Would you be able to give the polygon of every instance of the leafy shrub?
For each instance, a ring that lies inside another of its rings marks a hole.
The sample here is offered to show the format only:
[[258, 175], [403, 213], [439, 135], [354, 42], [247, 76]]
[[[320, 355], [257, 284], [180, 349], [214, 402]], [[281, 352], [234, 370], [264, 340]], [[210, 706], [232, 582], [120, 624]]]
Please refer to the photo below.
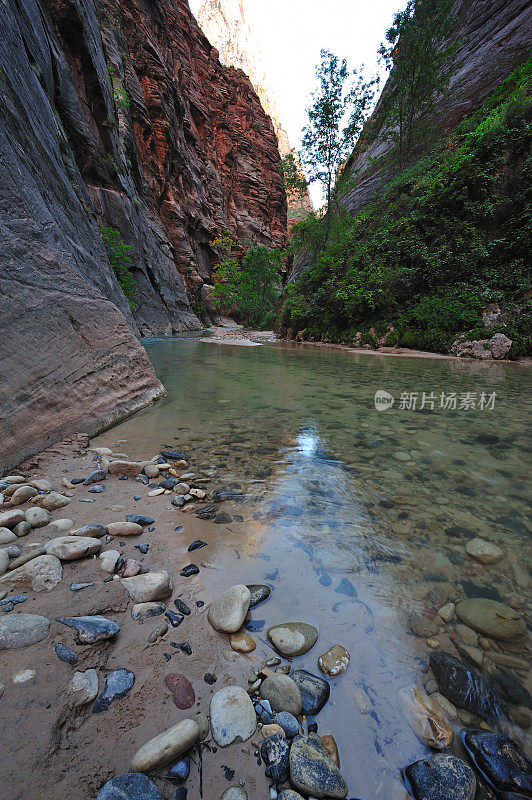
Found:
[[220, 261], [213, 274], [215, 282], [213, 293], [216, 305], [220, 308], [234, 307], [237, 319], [247, 325], [265, 328], [271, 325], [276, 305], [279, 299], [281, 290], [280, 269], [283, 263], [283, 252], [277, 249], [270, 250], [265, 247], [250, 247], [240, 259], [235, 253], [235, 243], [231, 236], [220, 236], [212, 243], [219, 253]]
[[532, 250], [532, 168], [532, 61], [528, 61], [512, 74], [474, 115], [463, 123], [427, 155], [381, 189], [381, 194], [354, 217], [340, 207], [330, 212], [327, 222], [313, 214], [294, 228], [291, 247], [296, 259], [304, 256], [312, 265], [285, 290], [278, 319], [281, 329], [295, 333], [307, 327], [315, 338], [342, 338], [351, 330], [367, 331], [381, 321], [394, 326], [396, 344], [445, 352], [457, 336], [482, 324], [482, 311], [490, 302], [498, 302], [519, 342], [514, 351], [529, 352], [531, 314], [517, 313], [530, 291], [529, 261]]
[[105, 244], [109, 261], [112, 267], [121, 288], [128, 301], [130, 307], [133, 311], [138, 307], [133, 298], [137, 287], [137, 283], [130, 270], [128, 265], [132, 263], [131, 255], [134, 251], [134, 246], [125, 243], [120, 233], [117, 229], [110, 227], [104, 227], [100, 229], [100, 233]]

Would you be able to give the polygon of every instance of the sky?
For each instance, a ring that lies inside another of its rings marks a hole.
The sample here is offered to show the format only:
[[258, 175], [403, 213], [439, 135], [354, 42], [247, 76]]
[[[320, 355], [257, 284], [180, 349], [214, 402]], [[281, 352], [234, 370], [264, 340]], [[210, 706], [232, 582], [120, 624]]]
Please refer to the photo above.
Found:
[[[266, 72], [278, 105], [282, 121], [293, 147], [300, 148], [301, 131], [306, 122], [306, 112], [315, 83], [315, 66], [320, 62], [320, 49], [326, 49], [347, 60], [351, 69], [364, 64], [369, 77], [378, 71], [377, 50], [393, 20], [394, 13], [407, 5], [405, 0], [247, 0], [247, 16], [261, 47]], [[320, 192], [317, 186], [312, 188], [313, 201], [319, 205]], [[201, 0], [188, 0], [194, 14], [201, 5]]]

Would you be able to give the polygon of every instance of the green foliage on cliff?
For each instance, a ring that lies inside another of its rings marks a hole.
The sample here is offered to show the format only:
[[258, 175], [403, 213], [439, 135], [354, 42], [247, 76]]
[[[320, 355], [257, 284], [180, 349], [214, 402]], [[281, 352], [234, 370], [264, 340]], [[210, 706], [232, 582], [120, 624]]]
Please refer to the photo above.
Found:
[[231, 236], [220, 236], [212, 242], [218, 252], [220, 260], [213, 273], [215, 282], [213, 294], [217, 307], [221, 309], [231, 309], [238, 320], [247, 326], [263, 329], [273, 326], [275, 315], [275, 308], [281, 294], [281, 285], [280, 270], [283, 264], [283, 252], [277, 249], [269, 249], [263, 246], [248, 248], [242, 256], [235, 254], [235, 243]]
[[487, 102], [434, 150], [383, 188], [379, 196], [353, 218], [345, 211], [331, 212], [328, 236], [324, 221], [312, 216], [295, 228], [292, 247], [309, 252], [313, 266], [285, 291], [279, 319], [281, 327], [309, 338], [351, 342], [360, 331], [370, 343], [393, 327], [386, 343], [446, 352], [459, 333], [470, 331], [479, 338], [487, 338], [482, 325], [482, 312], [490, 302], [500, 304], [507, 325], [489, 330], [506, 332], [514, 341], [513, 355], [531, 351], [530, 256], [532, 249], [532, 61], [527, 62], [507, 79]]
[[100, 229], [100, 233], [105, 244], [109, 261], [112, 267], [119, 284], [132, 310], [136, 310], [137, 306], [133, 299], [137, 286], [137, 282], [130, 271], [129, 266], [132, 262], [131, 254], [134, 252], [134, 246], [126, 244], [118, 230], [111, 227], [104, 227]]

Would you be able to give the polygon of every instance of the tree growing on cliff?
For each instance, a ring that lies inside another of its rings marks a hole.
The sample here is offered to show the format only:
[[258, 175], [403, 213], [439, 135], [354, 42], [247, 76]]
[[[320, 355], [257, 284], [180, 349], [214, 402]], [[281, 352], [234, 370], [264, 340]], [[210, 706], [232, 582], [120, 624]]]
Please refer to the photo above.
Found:
[[346, 59], [341, 60], [331, 52], [321, 50], [321, 62], [316, 69], [318, 88], [312, 96], [312, 105], [307, 109], [308, 123], [303, 132], [302, 149], [300, 160], [305, 170], [309, 183], [318, 182], [322, 185], [327, 211], [330, 209], [334, 186], [340, 168], [351, 152], [370, 113], [378, 78], [368, 81], [364, 78], [362, 70], [350, 72]]
[[457, 44], [448, 42], [455, 22], [452, 12], [453, 0], [408, 0], [406, 8], [395, 15], [392, 26], [386, 31], [386, 42], [381, 45], [378, 53], [391, 73], [391, 92], [382, 105], [381, 119], [388, 129], [388, 136], [397, 144], [399, 168], [406, 166], [417, 144], [425, 140], [430, 133], [429, 119], [438, 97], [445, 93], [456, 66]]
[[296, 152], [293, 148], [291, 151], [281, 158], [278, 168], [278, 170], [282, 177], [283, 183], [288, 199], [303, 204], [308, 188], [308, 183], [302, 171], [301, 165]]

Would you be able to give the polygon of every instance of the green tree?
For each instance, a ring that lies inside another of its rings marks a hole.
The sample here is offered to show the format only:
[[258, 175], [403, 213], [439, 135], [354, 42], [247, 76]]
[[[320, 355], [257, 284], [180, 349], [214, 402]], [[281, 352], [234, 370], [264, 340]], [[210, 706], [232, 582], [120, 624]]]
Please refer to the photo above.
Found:
[[132, 310], [136, 310], [137, 306], [133, 299], [137, 286], [137, 282], [130, 271], [129, 266], [132, 262], [131, 254], [136, 250], [133, 245], [126, 244], [118, 230], [111, 227], [104, 227], [100, 229], [100, 233], [105, 244], [109, 261], [112, 267], [119, 284]]
[[249, 248], [241, 259], [235, 255], [233, 241], [230, 235], [216, 238], [212, 243], [219, 253], [220, 261], [214, 272], [215, 283], [213, 293], [216, 305], [220, 308], [236, 307], [236, 317], [248, 326], [266, 327], [273, 324], [275, 308], [281, 293], [280, 269], [283, 263], [283, 252], [277, 249], [271, 250], [263, 246]]
[[300, 160], [305, 170], [310, 184], [317, 181], [322, 185], [327, 208], [329, 212], [334, 185], [340, 168], [350, 154], [362, 130], [365, 121], [369, 115], [378, 79], [366, 81], [361, 70], [350, 72], [346, 60], [340, 60], [332, 53], [321, 50], [321, 62], [316, 69], [318, 88], [312, 96], [313, 104], [307, 109], [308, 123], [303, 132], [302, 149]]
[[386, 31], [386, 42], [381, 45], [379, 53], [386, 66], [391, 72], [391, 91], [382, 107], [382, 121], [387, 125], [389, 138], [397, 143], [399, 168], [404, 168], [417, 144], [430, 134], [429, 118], [434, 110], [435, 102], [448, 88], [450, 80], [456, 68], [457, 44], [448, 42], [456, 19], [452, 13], [453, 0], [408, 0], [406, 8], [395, 15], [392, 26]]
[[288, 198], [302, 204], [308, 189], [308, 184], [302, 170], [296, 151], [293, 149], [281, 158], [278, 168], [282, 178], [284, 187]]

